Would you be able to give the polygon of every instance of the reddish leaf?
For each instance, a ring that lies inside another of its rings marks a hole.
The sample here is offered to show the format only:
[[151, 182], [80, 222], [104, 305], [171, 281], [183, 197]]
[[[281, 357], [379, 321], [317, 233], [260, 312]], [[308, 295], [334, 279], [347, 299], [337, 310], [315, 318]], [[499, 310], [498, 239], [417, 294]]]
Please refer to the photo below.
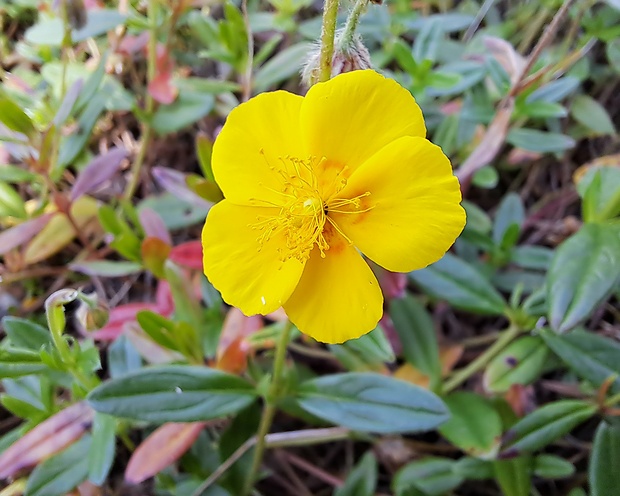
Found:
[[379, 279], [379, 283], [386, 300], [397, 298], [403, 298], [405, 295], [405, 291], [407, 284], [407, 276], [403, 273], [397, 273], [381, 269], [380, 268]]
[[153, 432], [136, 450], [129, 461], [125, 474], [125, 478], [129, 483], [138, 484], [155, 475], [179, 459], [192, 445], [198, 437], [205, 425], [204, 421], [196, 423], [172, 423], [164, 424]]
[[247, 356], [251, 348], [245, 339], [263, 327], [263, 322], [261, 317], [256, 315], [249, 317], [245, 316], [239, 309], [232, 307], [229, 311], [224, 322], [218, 347], [216, 354], [216, 368], [232, 373], [241, 373], [245, 370], [247, 363]]
[[139, 219], [147, 237], [152, 237], [157, 238], [170, 245], [172, 245], [172, 241], [169, 233], [161, 217], [153, 210], [149, 208], [142, 208], [139, 213]]
[[147, 31], [143, 31], [140, 35], [134, 36], [130, 35], [126, 35], [121, 42], [118, 48], [118, 52], [127, 55], [132, 55], [140, 51], [146, 47], [148, 42], [150, 33]]
[[156, 68], [156, 74], [152, 81], [148, 84], [148, 92], [157, 102], [168, 105], [174, 102], [178, 94], [178, 88], [172, 85], [172, 78], [173, 62], [168, 52], [163, 45], [158, 45], [157, 49]]
[[59, 452], [79, 439], [83, 434], [90, 427], [94, 413], [86, 403], [80, 402], [69, 407], [54, 415], [31, 430], [9, 447], [0, 457], [0, 479], [11, 477], [21, 470], [34, 466], [53, 455]]
[[89, 336], [96, 340], [109, 341], [114, 340], [124, 332], [125, 324], [135, 322], [137, 313], [144, 310], [149, 310], [167, 317], [173, 313], [174, 305], [168, 283], [160, 280], [155, 297], [156, 301], [155, 303], [146, 302], [132, 303], [121, 305], [111, 310], [108, 322], [102, 329], [89, 333]]
[[191, 242], [186, 242], [172, 248], [169, 257], [172, 261], [179, 265], [189, 268], [202, 271], [203, 266], [202, 257], [203, 259], [202, 250], [202, 243], [199, 241], [189, 241]]
[[115, 148], [106, 153], [95, 158], [85, 169], [81, 171], [71, 191], [71, 200], [74, 201], [81, 196], [85, 194], [93, 191], [114, 175], [118, 170], [124, 158], [126, 158], [128, 153], [125, 149]]
[[49, 213], [36, 218], [24, 222], [6, 230], [0, 234], [0, 256], [28, 241], [41, 231], [44, 226], [48, 223], [53, 214]]
[[158, 238], [154, 237], [148, 237], [142, 242], [141, 249], [142, 260], [146, 268], [150, 270], [157, 278], [164, 278], [164, 264], [168, 258], [171, 249], [170, 245]]

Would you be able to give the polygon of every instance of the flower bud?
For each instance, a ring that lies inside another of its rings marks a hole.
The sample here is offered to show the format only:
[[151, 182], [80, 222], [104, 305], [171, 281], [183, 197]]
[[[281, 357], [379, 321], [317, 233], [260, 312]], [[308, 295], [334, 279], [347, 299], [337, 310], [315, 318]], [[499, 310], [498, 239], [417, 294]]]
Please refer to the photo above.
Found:
[[[342, 30], [336, 33], [335, 48], [332, 60], [331, 78], [342, 73], [371, 68], [370, 55], [368, 50], [364, 45], [360, 37], [356, 35], [349, 41], [345, 41]], [[308, 87], [317, 82], [318, 82], [320, 73], [320, 45], [317, 44], [312, 51], [302, 70], [302, 81]]]

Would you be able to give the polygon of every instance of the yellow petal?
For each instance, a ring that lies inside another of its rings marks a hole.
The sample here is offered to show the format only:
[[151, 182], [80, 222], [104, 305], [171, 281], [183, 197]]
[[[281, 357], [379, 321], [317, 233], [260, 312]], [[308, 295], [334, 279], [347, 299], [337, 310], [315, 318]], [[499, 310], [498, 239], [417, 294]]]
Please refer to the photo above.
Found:
[[252, 227], [266, 215], [273, 214], [275, 209], [233, 205], [229, 200], [224, 200], [210, 209], [202, 235], [204, 271], [209, 280], [221, 293], [224, 300], [231, 305], [238, 307], [245, 315], [267, 314], [277, 309], [289, 298], [301, 276], [303, 265], [299, 260], [292, 258], [286, 261], [282, 261], [278, 251], [287, 244], [282, 235], [275, 233], [261, 246], [257, 240], [261, 232]]
[[298, 285], [294, 292], [283, 307], [291, 320], [301, 331], [319, 341], [329, 343], [339, 343], [359, 337], [375, 328], [382, 315], [383, 298], [376, 278], [357, 250], [337, 233], [330, 233], [329, 240], [330, 247], [322, 258], [316, 246], [311, 253]]
[[[282, 177], [276, 172], [282, 168], [282, 159], [288, 156], [306, 158], [307, 154], [302, 144], [299, 120], [302, 97], [283, 91], [260, 94], [232, 110], [216, 140], [213, 149], [212, 162], [213, 172], [217, 182], [226, 198], [235, 204], [265, 206], [266, 202], [277, 203], [282, 200], [282, 195], [273, 191], [282, 191]], [[260, 203], [254, 199], [265, 200]]]
[[339, 75], [327, 82], [314, 85], [307, 93], [301, 109], [301, 123], [309, 154], [319, 157], [325, 157], [329, 160], [347, 166], [350, 173], [385, 145], [402, 136], [426, 136], [426, 131], [421, 110], [410, 93], [393, 80], [384, 77], [372, 70], [364, 70], [351, 72]]
[[352, 198], [370, 191], [363, 204], [372, 208], [365, 213], [330, 214], [340, 228], [367, 257], [387, 269], [396, 272], [406, 272], [423, 268], [441, 258], [454, 242], [465, 226], [465, 211], [460, 205], [461, 195], [458, 181], [453, 174], [450, 162], [439, 147], [422, 138], [404, 136], [380, 150], [351, 176], [345, 189], [338, 193], [338, 198]]

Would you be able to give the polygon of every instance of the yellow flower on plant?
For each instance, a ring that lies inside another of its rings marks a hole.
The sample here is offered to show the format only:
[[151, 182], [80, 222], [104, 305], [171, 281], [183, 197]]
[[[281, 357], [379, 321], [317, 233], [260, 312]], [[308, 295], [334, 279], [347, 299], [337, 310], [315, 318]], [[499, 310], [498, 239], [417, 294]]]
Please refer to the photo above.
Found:
[[440, 148], [425, 140], [426, 130], [421, 110], [407, 90], [371, 70], [346, 73], [312, 87], [304, 97], [281, 91], [261, 94], [232, 110], [215, 143], [212, 158], [213, 173], [226, 198], [210, 209], [202, 235], [205, 274], [227, 302], [248, 314], [268, 314], [282, 306], [293, 323], [305, 333], [322, 342], [338, 343], [360, 336], [375, 328], [382, 315], [383, 298], [377, 280], [360, 253], [389, 270], [402, 273], [422, 268], [440, 259], [464, 228], [465, 218], [459, 185], [449, 161]]

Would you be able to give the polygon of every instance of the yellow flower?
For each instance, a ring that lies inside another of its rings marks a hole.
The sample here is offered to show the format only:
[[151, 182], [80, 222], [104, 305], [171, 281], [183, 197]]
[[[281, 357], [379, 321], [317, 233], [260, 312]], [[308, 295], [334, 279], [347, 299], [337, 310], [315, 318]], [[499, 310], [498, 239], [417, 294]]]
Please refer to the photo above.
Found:
[[407, 272], [425, 267], [442, 257], [463, 229], [465, 218], [458, 181], [453, 175], [450, 162], [440, 149], [425, 139], [426, 130], [420, 108], [407, 90], [372, 70], [346, 73], [312, 87], [304, 97], [281, 91], [262, 94], [232, 110], [215, 143], [212, 158], [214, 175], [226, 198], [209, 211], [202, 237], [205, 274], [227, 302], [248, 314], [268, 314], [282, 306], [293, 323], [305, 333], [322, 342], [339, 343], [360, 336], [375, 328], [382, 314], [383, 299], [377, 280], [359, 252], [390, 271]]

